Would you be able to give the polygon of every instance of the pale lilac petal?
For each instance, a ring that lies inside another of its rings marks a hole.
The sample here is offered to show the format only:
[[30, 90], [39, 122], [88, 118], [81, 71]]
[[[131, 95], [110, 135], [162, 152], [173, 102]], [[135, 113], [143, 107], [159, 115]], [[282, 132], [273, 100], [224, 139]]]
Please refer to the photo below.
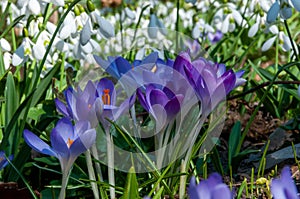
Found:
[[69, 159], [70, 155], [69, 146], [68, 148], [68, 143], [71, 144], [70, 142], [74, 141], [73, 140], [73, 138], [69, 138], [66, 142], [63, 137], [65, 133], [64, 132], [60, 132], [58, 131], [53, 129], [50, 136], [52, 148], [59, 156], [58, 158], [61, 159]]
[[77, 138], [70, 147], [70, 154], [71, 156], [76, 158], [77, 157], [81, 154], [87, 150], [95, 143], [96, 139], [96, 133], [95, 129], [91, 129], [86, 131]]
[[[72, 123], [69, 119], [65, 118], [63, 118], [59, 120], [56, 125], [52, 130], [50, 137], [52, 137], [53, 132], [54, 133], [61, 136], [63, 139], [65, 144], [66, 142], [67, 144], [68, 139], [74, 139], [74, 131]], [[52, 146], [53, 146], [53, 142], [51, 141]]]
[[55, 101], [56, 106], [57, 110], [65, 116], [67, 117], [71, 117], [70, 116], [67, 109], [66, 105], [58, 99], [53, 100]]
[[33, 133], [26, 129], [25, 129], [23, 133], [24, 139], [27, 144], [33, 149], [38, 152], [41, 153], [52, 156], [58, 157], [56, 153], [50, 148], [50, 146], [43, 141], [37, 136]]

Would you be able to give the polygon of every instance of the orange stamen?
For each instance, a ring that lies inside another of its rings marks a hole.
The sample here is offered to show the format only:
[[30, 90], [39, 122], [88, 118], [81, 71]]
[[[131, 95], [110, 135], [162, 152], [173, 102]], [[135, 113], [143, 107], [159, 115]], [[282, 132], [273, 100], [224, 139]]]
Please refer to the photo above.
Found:
[[102, 100], [105, 105], [110, 105], [110, 95], [109, 94], [110, 90], [109, 89], [105, 89], [103, 90], [104, 94], [102, 96]]
[[151, 72], [155, 73], [157, 69], [157, 66], [155, 64], [154, 66], [151, 70]]
[[74, 141], [75, 140], [73, 140], [69, 138], [68, 137], [67, 146], [70, 148]]
[[92, 105], [90, 104], [88, 104], [88, 108], [91, 109]]

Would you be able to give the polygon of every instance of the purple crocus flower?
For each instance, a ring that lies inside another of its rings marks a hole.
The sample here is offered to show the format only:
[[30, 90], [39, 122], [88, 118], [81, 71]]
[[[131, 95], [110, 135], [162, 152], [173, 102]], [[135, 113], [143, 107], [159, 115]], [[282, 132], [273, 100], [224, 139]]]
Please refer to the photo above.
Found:
[[181, 52], [177, 57], [173, 65], [173, 68], [186, 77], [186, 78], [195, 90], [197, 95], [201, 101], [202, 107], [206, 108], [208, 114], [218, 103], [224, 99], [227, 94], [237, 86], [239, 86], [246, 81], [240, 77], [243, 75], [243, 70], [235, 73], [231, 69], [227, 70], [224, 64], [220, 64], [209, 61], [202, 57], [195, 60], [191, 61], [190, 55], [186, 52]]
[[114, 57], [108, 56], [108, 60], [104, 60], [100, 57], [94, 54], [94, 58], [99, 65], [103, 68], [112, 76], [117, 79], [119, 79], [130, 70], [134, 70], [134, 68], [143, 65], [143, 66], [147, 66], [148, 65], [150, 69], [154, 66], [159, 59], [158, 58], [158, 54], [157, 52], [153, 52], [142, 60], [134, 60], [132, 64], [127, 61], [127, 60], [120, 56]]
[[74, 127], [71, 121], [67, 118], [61, 118], [57, 123], [57, 124], [50, 134], [50, 138], [52, 147], [47, 144], [36, 135], [30, 131], [26, 129], [24, 130], [23, 134], [25, 141], [31, 148], [40, 153], [48, 155], [53, 156], [59, 159], [61, 166], [62, 172], [68, 172], [78, 156], [87, 150], [95, 143], [96, 137], [96, 133], [95, 129], [91, 129], [89, 122], [83, 121], [77, 122]]
[[56, 106], [59, 112], [63, 114], [64, 116], [74, 120], [77, 122], [78, 121], [88, 121], [92, 124], [91, 125], [93, 128], [97, 126], [99, 122], [98, 121], [98, 117], [101, 113], [103, 108], [103, 104], [101, 98], [97, 98], [96, 95], [96, 87], [92, 81], [88, 81], [87, 85], [86, 86], [83, 91], [78, 87], [76, 92], [73, 88], [68, 88], [65, 92], [66, 104], [65, 104], [61, 101], [59, 99], [55, 99]]
[[110, 124], [106, 119], [107, 118], [114, 121], [118, 119], [124, 112], [129, 110], [129, 109], [134, 103], [135, 99], [135, 95], [132, 96], [123, 101], [118, 107], [117, 104], [117, 98], [116, 100], [117, 94], [114, 85], [112, 81], [106, 78], [102, 78], [99, 82], [96, 83], [97, 88], [97, 92], [96, 94], [97, 98], [101, 98], [102, 99], [103, 107], [103, 112], [98, 117], [106, 129], [107, 128], [111, 125]]
[[[0, 170], [1, 170], [8, 165], [8, 162], [5, 156], [5, 152], [4, 151], [0, 151]], [[7, 158], [10, 160], [12, 160], [14, 156], [12, 155], [11, 155]]]
[[281, 178], [277, 179], [273, 179], [271, 183], [271, 191], [274, 198], [275, 199], [299, 199], [296, 186], [291, 176], [290, 168], [286, 166], [287, 167], [284, 167], [281, 173]]
[[182, 94], [175, 94], [167, 87], [162, 87], [162, 88], [158, 86], [153, 84], [148, 84], [150, 85], [146, 85], [145, 94], [142, 91], [142, 89], [137, 89], [137, 95], [141, 105], [142, 105], [144, 109], [148, 111], [154, 118], [159, 123], [163, 124], [166, 122], [168, 122], [173, 119], [180, 110], [180, 107], [184, 97]]
[[233, 198], [233, 194], [230, 190], [227, 185], [222, 182], [222, 177], [217, 173], [212, 173], [207, 180], [202, 181], [198, 184], [196, 184], [195, 178], [194, 176], [191, 178], [188, 190], [188, 194], [190, 198], [191, 199], [231, 199]]
[[221, 40], [223, 36], [223, 33], [219, 30], [217, 30], [216, 33], [209, 32], [207, 35], [207, 37], [212, 44], [214, 44]]

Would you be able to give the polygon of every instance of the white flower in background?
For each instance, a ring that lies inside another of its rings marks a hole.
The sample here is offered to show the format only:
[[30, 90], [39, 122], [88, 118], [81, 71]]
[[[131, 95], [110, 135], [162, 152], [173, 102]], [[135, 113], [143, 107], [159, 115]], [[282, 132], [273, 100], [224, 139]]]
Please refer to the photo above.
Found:
[[[269, 50], [272, 45], [273, 45], [277, 38], [278, 40], [279, 38], [279, 44], [281, 47], [283, 51], [287, 51], [291, 50], [292, 46], [291, 42], [288, 36], [287, 37], [283, 31], [283, 28], [278, 29], [278, 27], [274, 25], [273, 25], [269, 27], [269, 31], [274, 34], [274, 36], [270, 38], [264, 43], [262, 47], [262, 51], [266, 51]], [[297, 53], [298, 55], [298, 52]]]
[[7, 52], [4, 52], [3, 56], [4, 66], [6, 70], [9, 68], [12, 61], [12, 57], [11, 53]]
[[0, 39], [0, 43], [1, 51], [4, 52], [10, 52], [11, 50], [11, 45], [10, 44], [6, 39], [2, 38]]
[[235, 30], [236, 26], [236, 24], [239, 26], [245, 26], [243, 25], [247, 23], [245, 22], [247, 21], [243, 20], [242, 16], [238, 10], [236, 10], [236, 6], [234, 4], [230, 3], [229, 2], [226, 6], [219, 9], [214, 16], [213, 23], [217, 28], [217, 29], [222, 31], [223, 33], [232, 32]]
[[220, 3], [218, 1], [212, 0], [200, 0], [202, 1], [198, 1], [196, 2], [197, 10], [202, 11], [200, 12], [204, 13], [212, 9], [213, 8], [218, 8], [220, 7]]
[[206, 33], [214, 33], [215, 31], [213, 27], [208, 24], [201, 18], [195, 23], [194, 29], [193, 27], [192, 32], [192, 37], [193, 39], [197, 39], [201, 38], [204, 39], [202, 38], [208, 34]]
[[2, 53], [3, 51], [3, 56], [4, 66], [6, 70], [8, 69], [11, 63], [11, 58], [12, 56], [10, 52], [11, 51], [11, 47], [9, 43], [6, 39], [2, 38], [0, 40], [0, 46]]
[[22, 14], [30, 15], [31, 14], [37, 15], [41, 13], [41, 6], [39, 1], [37, 0], [18, 0], [16, 4], [19, 9], [20, 9]]
[[300, 11], [300, 1], [298, 0], [276, 0], [272, 5], [268, 11], [267, 16], [267, 22], [269, 23], [273, 23], [277, 18], [280, 13], [280, 17], [285, 20], [291, 17], [292, 15], [292, 7], [293, 7], [298, 11]]
[[25, 36], [23, 39], [22, 43], [20, 45], [13, 54], [12, 59], [12, 64], [13, 66], [17, 66], [23, 64], [26, 60], [27, 62], [28, 57], [31, 57], [32, 59], [32, 47], [33, 43], [29, 38]]
[[266, 16], [265, 12], [260, 12], [260, 14], [257, 14], [256, 17], [256, 23], [251, 26], [248, 32], [248, 37], [254, 37], [258, 31], [258, 30], [263, 29], [266, 27]]

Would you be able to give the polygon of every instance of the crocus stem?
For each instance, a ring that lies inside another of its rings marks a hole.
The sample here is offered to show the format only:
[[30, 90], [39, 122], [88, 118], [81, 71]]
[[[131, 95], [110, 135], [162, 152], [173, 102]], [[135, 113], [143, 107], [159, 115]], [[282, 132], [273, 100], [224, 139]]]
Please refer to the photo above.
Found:
[[107, 148], [107, 152], [108, 170], [108, 176], [109, 184], [111, 185], [110, 190], [110, 197], [111, 199], [115, 199], [115, 190], [114, 185], [115, 187], [114, 169], [114, 152], [113, 141], [110, 135], [109, 130], [109, 129], [106, 130]]
[[99, 199], [98, 187], [96, 182], [95, 182], [96, 180], [94, 171], [93, 166], [91, 155], [90, 151], [88, 149], [85, 153], [85, 154], [87, 165], [89, 177], [90, 180], [92, 180], [91, 183], [91, 185], [94, 196], [95, 199]]
[[[179, 194], [179, 199], [183, 199], [185, 195], [186, 184], [186, 180], [187, 176], [185, 175], [181, 175], [183, 176], [180, 176]], [[185, 173], [186, 171], [186, 165], [184, 160], [181, 161], [181, 165], [180, 169], [181, 173]]]
[[[100, 165], [99, 162], [95, 162], [95, 165], [96, 171], [98, 175], [100, 181], [103, 182], [103, 178]], [[94, 157], [98, 160], [99, 160], [98, 152], [96, 146], [96, 144], [94, 144], [91, 148], [91, 152]]]
[[72, 169], [72, 167], [69, 169], [62, 170], [63, 175], [62, 178], [62, 183], [60, 192], [59, 197], [59, 199], [64, 199], [66, 194], [66, 190], [68, 182], [69, 177]]

